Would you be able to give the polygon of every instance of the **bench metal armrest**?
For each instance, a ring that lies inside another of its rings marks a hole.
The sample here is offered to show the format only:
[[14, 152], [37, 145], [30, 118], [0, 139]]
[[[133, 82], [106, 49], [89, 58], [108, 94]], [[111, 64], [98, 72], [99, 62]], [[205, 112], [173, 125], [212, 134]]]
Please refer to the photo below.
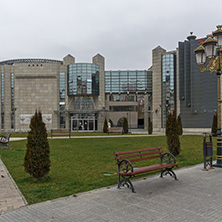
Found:
[[125, 174], [127, 174], [130, 170], [131, 174], [133, 171], [133, 167], [130, 161], [128, 160], [123, 160], [119, 162], [118, 165], [118, 172], [122, 172], [121, 171]]
[[173, 154], [169, 153], [164, 153], [161, 157], [161, 164], [165, 163], [168, 164], [175, 164], [176, 162], [176, 160]]

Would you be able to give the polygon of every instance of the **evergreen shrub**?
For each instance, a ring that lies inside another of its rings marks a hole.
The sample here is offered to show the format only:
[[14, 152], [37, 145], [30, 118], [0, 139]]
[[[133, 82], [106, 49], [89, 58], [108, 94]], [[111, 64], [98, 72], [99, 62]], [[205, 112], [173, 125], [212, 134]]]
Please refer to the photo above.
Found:
[[108, 133], [108, 123], [106, 118], [105, 117], [103, 129], [103, 133]]
[[33, 117], [31, 118], [30, 127], [31, 130], [28, 132], [26, 148], [26, 152], [24, 160], [24, 165], [25, 171], [35, 178], [39, 178], [43, 177], [49, 173], [50, 169], [50, 160], [49, 156], [50, 152], [50, 149], [47, 137], [47, 133], [46, 129], [45, 124], [42, 119], [42, 114], [40, 111], [36, 111]]
[[124, 133], [125, 134], [129, 133], [128, 132], [128, 123], [127, 118], [124, 117], [123, 122], [123, 127], [122, 125]]
[[182, 135], [183, 133], [182, 122], [180, 114], [179, 114], [177, 119], [178, 131], [178, 135]]
[[166, 127], [167, 145], [170, 153], [171, 153], [175, 156], [179, 155], [180, 151], [181, 151], [180, 146], [180, 144], [178, 132], [178, 127], [176, 115], [175, 110], [174, 112], [169, 114], [166, 121]]

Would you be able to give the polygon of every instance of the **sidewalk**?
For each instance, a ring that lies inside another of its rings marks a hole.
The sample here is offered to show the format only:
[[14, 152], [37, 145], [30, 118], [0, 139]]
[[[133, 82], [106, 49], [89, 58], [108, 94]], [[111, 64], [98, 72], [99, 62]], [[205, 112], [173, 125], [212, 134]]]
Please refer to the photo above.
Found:
[[[13, 179], [10, 175], [8, 171], [3, 163], [1, 159], [0, 160], [0, 213], [2, 213], [19, 208], [23, 206], [27, 205], [27, 203], [24, 197], [20, 191], [19, 190]], [[1, 217], [0, 219], [1, 221]]]
[[163, 221], [167, 222], [182, 221], [195, 221], [207, 222], [212, 221], [217, 222], [221, 221], [222, 203], [222, 168], [216, 168], [210, 171], [202, 171], [203, 164], [191, 167], [175, 170], [179, 181], [176, 181], [169, 176], [162, 178], [157, 175], [133, 181], [137, 193], [133, 193], [127, 188], [116, 189], [116, 186], [109, 187], [78, 194], [74, 196], [65, 197], [28, 206], [22, 207], [16, 210], [7, 212], [0, 215], [0, 222], [7, 222], [11, 221], [22, 222], [28, 222], [33, 221], [46, 222], [50, 221], [59, 222], [63, 221], [66, 222], [111, 222], [122, 221], [133, 222], [138, 221], [142, 222], [153, 221], [158, 222]]

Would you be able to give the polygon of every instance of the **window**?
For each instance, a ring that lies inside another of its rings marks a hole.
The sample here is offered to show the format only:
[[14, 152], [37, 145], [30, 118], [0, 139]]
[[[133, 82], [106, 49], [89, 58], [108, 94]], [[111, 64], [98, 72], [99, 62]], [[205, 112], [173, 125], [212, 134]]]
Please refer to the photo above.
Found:
[[69, 65], [68, 70], [68, 94], [71, 95], [99, 95], [99, 65], [94, 64], [78, 63], [77, 64], [73, 64]]
[[74, 102], [74, 110], [94, 110], [94, 105], [93, 98], [91, 97], [75, 97]]
[[14, 99], [14, 73], [11, 73], [11, 128], [14, 129], [15, 119], [15, 114]]
[[65, 99], [65, 73], [63, 72], [61, 73], [60, 74], [60, 84], [59, 82], [60, 86], [60, 99]]
[[116, 101], [114, 102], [118, 101], [122, 101], [120, 102], [127, 101], [135, 101], [135, 96], [133, 95], [114, 95], [110, 96], [110, 101]]
[[4, 129], [4, 73], [2, 73], [1, 76], [1, 128]]
[[165, 127], [165, 122], [168, 115], [174, 108], [175, 104], [175, 84], [174, 80], [175, 72], [174, 66], [175, 68], [175, 54], [171, 53], [173, 54], [167, 54], [162, 56], [162, 114], [163, 112], [162, 119], [162, 126]]
[[110, 111], [115, 112], [120, 112], [133, 111], [137, 111], [137, 110], [136, 106], [110, 106]]
[[150, 71], [109, 71], [105, 72], [105, 92], [108, 93], [112, 92], [113, 93], [122, 93], [140, 91], [147, 91], [149, 86], [149, 92], [152, 92], [152, 72]]

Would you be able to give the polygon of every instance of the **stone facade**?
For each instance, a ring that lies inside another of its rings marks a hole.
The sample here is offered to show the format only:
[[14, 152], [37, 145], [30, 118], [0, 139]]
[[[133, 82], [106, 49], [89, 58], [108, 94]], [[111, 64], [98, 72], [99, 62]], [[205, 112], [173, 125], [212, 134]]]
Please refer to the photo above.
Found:
[[153, 79], [152, 84], [153, 100], [153, 127], [154, 131], [161, 131], [161, 127], [162, 123], [161, 122], [162, 112], [161, 108], [162, 100], [162, 54], [166, 52], [167, 51], [159, 46], [152, 50], [152, 73]]
[[[74, 129], [75, 122], [73, 116], [77, 115], [82, 125], [88, 124], [84, 130], [94, 130], [102, 132], [105, 118], [111, 120], [115, 127], [121, 118], [127, 117], [129, 127], [137, 127], [139, 115], [137, 111], [126, 111], [112, 112], [109, 106], [138, 106], [137, 96], [137, 92], [131, 92], [135, 97], [135, 101], [115, 102], [109, 101], [109, 96], [105, 91], [105, 58], [99, 54], [92, 58], [92, 63], [86, 63], [85, 66], [90, 67], [90, 64], [98, 65], [99, 69], [99, 95], [69, 95], [68, 91], [70, 86], [69, 75], [69, 65], [75, 64], [75, 58], [71, 55], [65, 56], [62, 61], [45, 59], [21, 59], [4, 61], [0, 62], [1, 76], [0, 93], [1, 91], [1, 118], [0, 123], [2, 131], [16, 131], [20, 132], [29, 130], [30, 119], [34, 114], [36, 110], [41, 110], [43, 115], [43, 119], [48, 130], [64, 127]], [[75, 98], [93, 98], [94, 110], [75, 110]], [[144, 128], [148, 127], [148, 96], [146, 92], [142, 92], [144, 97]], [[63, 99], [61, 99], [61, 74], [63, 74], [64, 88], [65, 93]], [[89, 126], [90, 121], [86, 115], [93, 116], [93, 127]], [[85, 114], [85, 119], [82, 119]]]

